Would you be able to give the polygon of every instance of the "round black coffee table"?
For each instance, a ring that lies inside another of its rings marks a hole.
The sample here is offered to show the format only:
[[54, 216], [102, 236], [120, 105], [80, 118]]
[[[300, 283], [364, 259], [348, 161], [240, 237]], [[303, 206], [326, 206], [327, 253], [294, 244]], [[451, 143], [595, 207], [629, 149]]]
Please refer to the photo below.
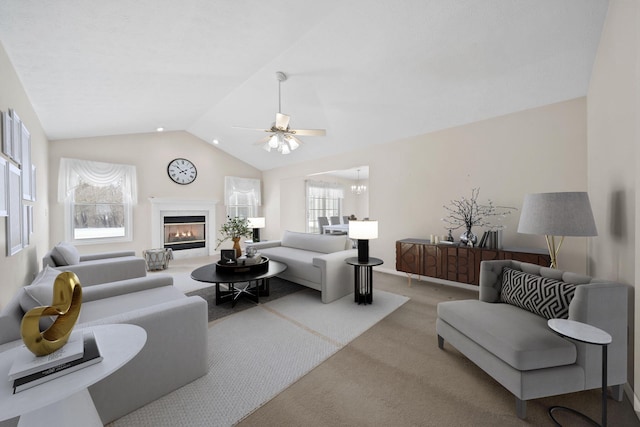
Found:
[[[269, 279], [281, 273], [287, 269], [286, 264], [269, 259], [268, 270], [254, 273], [250, 272], [237, 273], [216, 271], [216, 263], [210, 264], [195, 269], [191, 274], [192, 279], [203, 282], [214, 283], [216, 288], [216, 305], [231, 300], [233, 308], [240, 297], [247, 297], [258, 304], [260, 296], [269, 296]], [[227, 290], [221, 289], [219, 284], [227, 284]]]

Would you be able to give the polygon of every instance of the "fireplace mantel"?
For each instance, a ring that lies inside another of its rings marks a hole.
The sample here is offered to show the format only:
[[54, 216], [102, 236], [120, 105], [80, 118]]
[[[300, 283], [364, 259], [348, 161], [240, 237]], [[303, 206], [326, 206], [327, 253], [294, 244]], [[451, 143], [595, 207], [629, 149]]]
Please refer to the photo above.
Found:
[[151, 240], [152, 248], [162, 248], [164, 244], [164, 229], [163, 216], [182, 215], [205, 214], [207, 218], [206, 241], [206, 248], [174, 252], [174, 256], [181, 257], [214, 255], [216, 231], [215, 227], [216, 221], [216, 206], [219, 200], [207, 199], [173, 198], [157, 197], [153, 197], [149, 199], [151, 206]]

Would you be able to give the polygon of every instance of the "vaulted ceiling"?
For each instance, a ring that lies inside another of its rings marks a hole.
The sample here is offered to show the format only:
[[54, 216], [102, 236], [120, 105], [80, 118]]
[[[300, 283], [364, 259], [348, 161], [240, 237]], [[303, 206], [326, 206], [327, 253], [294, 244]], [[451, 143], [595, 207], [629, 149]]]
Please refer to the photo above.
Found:
[[[219, 140], [217, 147], [263, 170], [357, 149], [586, 95], [592, 66], [608, 5], [604, 0], [195, 0], [125, 0], [103, 1], [71, 0], [1, 0], [0, 5], [0, 39], [50, 140], [149, 132], [161, 126], [167, 130], [185, 130], [208, 142]], [[270, 128], [278, 108], [278, 84], [275, 71], [284, 71], [289, 79], [282, 83], [282, 112], [290, 115], [292, 128], [325, 128], [326, 137], [301, 137], [305, 145], [288, 155], [266, 152], [253, 143], [266, 134], [233, 127]]]

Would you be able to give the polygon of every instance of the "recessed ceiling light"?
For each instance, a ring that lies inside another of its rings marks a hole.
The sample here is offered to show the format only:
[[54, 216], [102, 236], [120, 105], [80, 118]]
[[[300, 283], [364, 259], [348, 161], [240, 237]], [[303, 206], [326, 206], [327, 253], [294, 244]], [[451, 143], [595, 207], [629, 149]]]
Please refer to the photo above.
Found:
[[217, 145], [221, 142], [217, 139], [213, 139], [212, 143], [215, 145]]
[[158, 132], [163, 132], [164, 130], [164, 128], [163, 127], [159, 127], [155, 130]]

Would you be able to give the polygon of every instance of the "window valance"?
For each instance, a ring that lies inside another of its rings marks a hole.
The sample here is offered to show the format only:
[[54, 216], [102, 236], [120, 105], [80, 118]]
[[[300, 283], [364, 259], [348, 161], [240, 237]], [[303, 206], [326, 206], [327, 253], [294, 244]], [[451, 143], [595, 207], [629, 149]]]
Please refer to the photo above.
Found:
[[117, 164], [83, 160], [66, 158], [61, 158], [60, 163], [58, 183], [58, 202], [64, 202], [72, 193], [81, 181], [97, 187], [109, 186], [119, 182], [121, 183], [126, 203], [137, 203], [137, 192], [136, 167], [132, 165]]
[[[229, 206], [241, 204], [255, 206], [261, 206], [261, 181], [257, 179], [246, 178], [229, 176], [225, 176], [225, 205]], [[238, 203], [240, 198], [244, 203]]]
[[313, 181], [309, 180], [307, 183], [307, 191], [309, 197], [318, 198], [323, 198], [344, 199], [344, 186], [340, 184], [321, 181]]

